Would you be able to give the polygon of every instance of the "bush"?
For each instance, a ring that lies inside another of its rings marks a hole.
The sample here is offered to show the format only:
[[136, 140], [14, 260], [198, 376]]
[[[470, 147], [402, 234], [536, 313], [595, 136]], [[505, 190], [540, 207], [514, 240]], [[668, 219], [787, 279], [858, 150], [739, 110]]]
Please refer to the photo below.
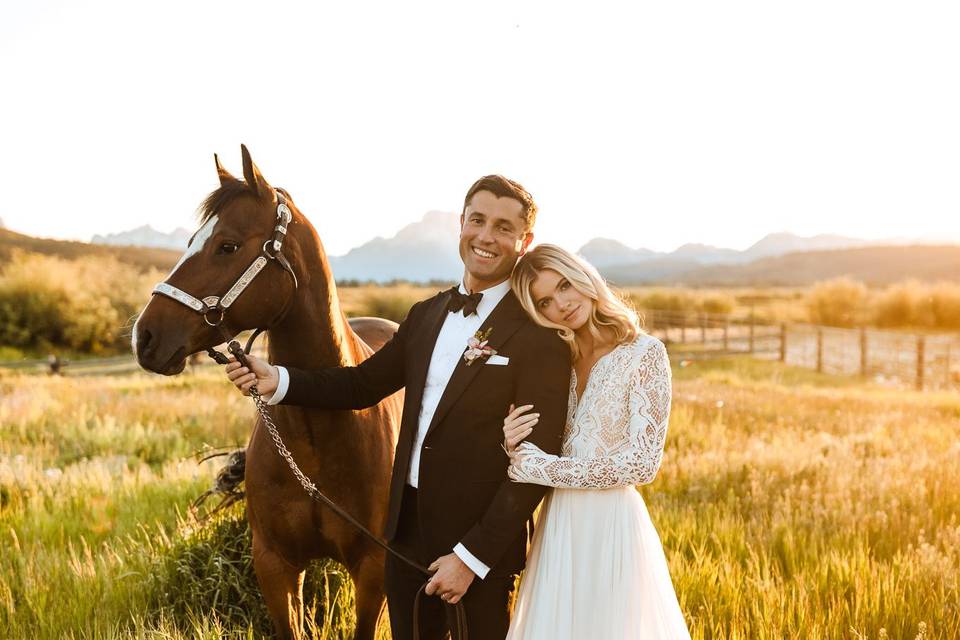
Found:
[[622, 296], [626, 302], [641, 310], [659, 310], [691, 314], [695, 313], [726, 314], [733, 312], [735, 305], [735, 301], [731, 296], [724, 293], [706, 293], [682, 289], [655, 289], [651, 291], [623, 291]]
[[700, 304], [700, 308], [703, 312], [711, 314], [729, 314], [733, 311], [735, 304], [734, 300], [728, 296], [719, 294], [715, 294], [703, 298]]
[[960, 330], [960, 285], [947, 282], [931, 284], [910, 280], [891, 285], [879, 295], [874, 307], [874, 322], [880, 327], [923, 328], [938, 330]]
[[960, 285], [947, 282], [941, 282], [930, 287], [929, 303], [932, 320], [936, 328], [947, 330], [960, 330]]
[[917, 326], [924, 324], [921, 320], [924, 293], [922, 284], [916, 281], [907, 281], [890, 285], [884, 292], [880, 294], [874, 306], [874, 323], [880, 327], [904, 327]]
[[45, 255], [16, 252], [0, 274], [0, 346], [36, 350], [66, 349], [97, 354], [126, 348], [130, 323], [149, 297], [152, 284], [163, 277], [157, 270], [142, 272], [111, 257], [88, 256], [70, 260]]
[[868, 298], [868, 293], [864, 284], [846, 277], [841, 277], [816, 284], [806, 298], [810, 321], [814, 323], [842, 327], [851, 327], [861, 323], [865, 315], [865, 308]]
[[692, 312], [698, 309], [697, 301], [694, 295], [687, 290], [654, 290], [646, 293], [632, 292], [625, 297], [638, 309], [646, 309], [677, 312]]

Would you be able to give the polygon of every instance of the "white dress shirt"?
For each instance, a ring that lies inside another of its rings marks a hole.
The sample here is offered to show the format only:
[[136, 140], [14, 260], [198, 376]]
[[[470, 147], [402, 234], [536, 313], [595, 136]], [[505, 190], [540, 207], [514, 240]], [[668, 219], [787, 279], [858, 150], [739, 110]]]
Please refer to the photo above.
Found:
[[[417, 433], [413, 445], [407, 477], [407, 483], [418, 488], [421, 451], [427, 431], [448, 382], [467, 347], [467, 340], [474, 335], [489, 315], [507, 294], [510, 288], [509, 280], [484, 290], [475, 314], [466, 317], [460, 312], [448, 312], [438, 335], [428, 368], [420, 408]], [[479, 578], [484, 578], [490, 569], [474, 556], [461, 544], [457, 544], [453, 551]], [[278, 366], [279, 379], [277, 390], [267, 403], [271, 405], [279, 403], [285, 395], [289, 385], [289, 375], [285, 367]], [[461, 282], [459, 289], [462, 294], [469, 293]]]

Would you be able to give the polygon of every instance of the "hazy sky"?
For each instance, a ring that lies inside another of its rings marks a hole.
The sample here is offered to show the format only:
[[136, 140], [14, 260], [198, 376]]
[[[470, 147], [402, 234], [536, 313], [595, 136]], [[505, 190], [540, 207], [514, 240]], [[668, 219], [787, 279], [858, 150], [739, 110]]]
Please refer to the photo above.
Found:
[[6, 2], [0, 5], [0, 216], [11, 229], [35, 235], [82, 239], [147, 223], [166, 232], [180, 225], [194, 229], [193, 210], [216, 183], [212, 153], [240, 175], [239, 143], [245, 142], [268, 180], [289, 190], [320, 232], [329, 251], [336, 255], [376, 235], [389, 236], [430, 209], [458, 210], [466, 188], [478, 176], [497, 171], [522, 181], [541, 204], [537, 239], [576, 248], [593, 236], [615, 237], [630, 245], [669, 251], [688, 241], [745, 248], [767, 232], [838, 233], [862, 237], [960, 235], [960, 3], [812, 0], [790, 3], [767, 0], [754, 2], [498, 3], [82, 2]]

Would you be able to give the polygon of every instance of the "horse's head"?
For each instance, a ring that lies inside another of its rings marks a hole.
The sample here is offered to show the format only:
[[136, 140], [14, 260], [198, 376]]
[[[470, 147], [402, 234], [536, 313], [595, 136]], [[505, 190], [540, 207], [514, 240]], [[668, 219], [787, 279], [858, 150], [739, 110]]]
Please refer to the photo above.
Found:
[[[257, 327], [268, 328], [281, 318], [292, 302], [296, 286], [296, 277], [289, 264], [299, 265], [299, 249], [291, 227], [306, 223], [286, 193], [270, 186], [254, 164], [246, 147], [242, 146], [244, 180], [235, 179], [214, 157], [221, 186], [207, 197], [200, 209], [200, 226], [189, 242], [188, 248], [165, 281], [158, 286], [133, 327], [132, 346], [141, 366], [157, 373], [172, 375], [183, 371], [187, 356], [222, 343], [225, 334], [234, 335], [243, 330]], [[285, 222], [288, 212], [292, 220]]]

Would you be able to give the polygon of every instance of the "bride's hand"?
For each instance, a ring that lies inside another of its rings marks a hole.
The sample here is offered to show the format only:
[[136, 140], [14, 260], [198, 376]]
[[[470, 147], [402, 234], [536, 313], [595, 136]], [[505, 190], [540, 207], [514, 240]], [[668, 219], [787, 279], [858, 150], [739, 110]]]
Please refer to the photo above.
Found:
[[504, 434], [504, 439], [503, 448], [511, 458], [517, 445], [532, 433], [533, 427], [538, 421], [539, 413], [528, 413], [533, 407], [533, 405], [523, 405], [519, 407], [515, 407], [511, 404], [510, 411], [504, 420], [503, 430]]

